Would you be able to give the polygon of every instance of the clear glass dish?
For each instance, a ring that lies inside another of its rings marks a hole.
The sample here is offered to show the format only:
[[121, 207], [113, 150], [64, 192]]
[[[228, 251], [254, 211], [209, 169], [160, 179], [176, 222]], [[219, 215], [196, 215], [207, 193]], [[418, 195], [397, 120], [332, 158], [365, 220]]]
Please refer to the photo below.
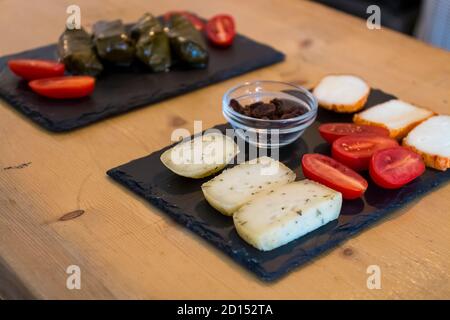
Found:
[[[278, 148], [290, 144], [299, 138], [302, 134], [315, 120], [317, 115], [318, 103], [316, 99], [307, 89], [293, 84], [275, 81], [256, 81], [252, 82], [247, 82], [236, 86], [227, 91], [223, 97], [222, 102], [223, 115], [235, 130], [236, 135], [254, 146], [262, 148]], [[291, 100], [307, 108], [307, 112], [299, 116], [290, 119], [270, 120], [260, 119], [247, 116], [237, 112], [230, 106], [230, 100], [235, 99], [244, 106], [260, 101], [267, 102], [275, 98], [286, 99]]]

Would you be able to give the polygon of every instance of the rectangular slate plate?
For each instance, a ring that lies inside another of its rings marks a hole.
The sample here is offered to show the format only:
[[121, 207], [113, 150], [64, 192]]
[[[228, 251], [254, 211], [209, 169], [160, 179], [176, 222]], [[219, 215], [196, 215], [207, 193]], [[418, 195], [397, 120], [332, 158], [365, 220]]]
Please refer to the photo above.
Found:
[[237, 35], [232, 46], [226, 49], [220, 49], [209, 46], [210, 59], [208, 67], [202, 70], [173, 70], [167, 73], [151, 73], [145, 70], [145, 66], [140, 66], [107, 72], [98, 79], [95, 90], [92, 96], [84, 99], [74, 100], [54, 100], [38, 96], [29, 89], [26, 82], [13, 75], [7, 66], [7, 60], [16, 58], [57, 59], [56, 52], [56, 45], [50, 45], [0, 58], [0, 96], [15, 108], [40, 125], [51, 131], [67, 131], [90, 124], [110, 116], [120, 114], [135, 108], [147, 105], [197, 89], [284, 60], [284, 54], [266, 45], [254, 41], [242, 35]]
[[[171, 146], [110, 170], [107, 174], [165, 212], [171, 217], [214, 245], [263, 279], [268, 281], [276, 279], [291, 270], [311, 260], [321, 253], [336, 246], [344, 240], [365, 229], [378, 220], [450, 179], [450, 169], [443, 173], [429, 168], [420, 178], [397, 190], [382, 189], [373, 184], [366, 173], [365, 176], [369, 182], [369, 186], [363, 198], [344, 202], [339, 219], [334, 221], [311, 233], [277, 249], [267, 252], [258, 251], [242, 240], [236, 232], [231, 218], [223, 216], [207, 204], [199, 186], [209, 178], [197, 180], [180, 177], [168, 170], [160, 161], [160, 154]], [[297, 173], [297, 181], [304, 178], [300, 165], [302, 154], [315, 152], [329, 155], [330, 147], [320, 136], [317, 129], [319, 124], [325, 122], [351, 122], [351, 115], [337, 114], [320, 109], [316, 122], [294, 143], [279, 150], [280, 160]], [[378, 90], [372, 90], [367, 103], [367, 107], [389, 100], [392, 96]], [[229, 125], [221, 125], [217, 127], [223, 130]]]

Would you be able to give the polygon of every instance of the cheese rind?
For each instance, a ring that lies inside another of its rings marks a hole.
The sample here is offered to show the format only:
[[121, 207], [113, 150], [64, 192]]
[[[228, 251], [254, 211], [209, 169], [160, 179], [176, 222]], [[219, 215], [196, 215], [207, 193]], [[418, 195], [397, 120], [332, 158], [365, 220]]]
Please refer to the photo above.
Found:
[[167, 150], [161, 155], [160, 159], [165, 166], [173, 172], [182, 176], [196, 179], [205, 177], [215, 173], [223, 169], [239, 152], [239, 148], [233, 139], [220, 133], [209, 133], [194, 138], [194, 139], [182, 142]]
[[259, 194], [269, 190], [271, 190], [295, 180], [296, 174], [283, 164], [269, 157], [262, 157], [246, 162], [225, 171], [202, 185], [203, 194], [210, 205], [225, 215], [231, 215], [244, 204]]
[[338, 218], [342, 203], [342, 194], [318, 183], [306, 179], [282, 186], [268, 194], [258, 196], [240, 208], [233, 216], [234, 224], [238, 233], [242, 239], [259, 250], [266, 251], [272, 250], [290, 242]]

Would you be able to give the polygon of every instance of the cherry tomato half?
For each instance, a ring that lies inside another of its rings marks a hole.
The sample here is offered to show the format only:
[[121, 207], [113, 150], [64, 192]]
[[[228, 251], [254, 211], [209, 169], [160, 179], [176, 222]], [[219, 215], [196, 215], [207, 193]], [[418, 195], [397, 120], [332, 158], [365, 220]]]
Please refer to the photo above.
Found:
[[423, 174], [425, 170], [425, 165], [420, 155], [403, 147], [395, 147], [377, 151], [373, 155], [370, 162], [369, 172], [371, 177], [376, 184], [384, 188], [391, 189], [395, 189], [399, 188]]
[[344, 199], [355, 199], [359, 197], [364, 193], [368, 186], [368, 182], [360, 175], [348, 167], [327, 156], [319, 154], [305, 154], [302, 159], [302, 166], [303, 172], [306, 178], [313, 180], [329, 187], [337, 191], [342, 193]]
[[225, 14], [221, 14], [215, 16], [208, 20], [206, 27], [206, 31], [209, 41], [213, 44], [220, 47], [226, 47], [230, 46], [233, 42], [236, 33], [234, 20], [232, 16]]
[[11, 71], [18, 76], [30, 81], [31, 80], [62, 76], [64, 74], [65, 68], [64, 64], [54, 61], [44, 60], [22, 59], [14, 59], [8, 61], [8, 65]]
[[332, 143], [332, 157], [336, 160], [356, 171], [365, 170], [369, 168], [370, 159], [375, 152], [379, 150], [398, 146], [398, 142], [396, 140], [386, 137], [373, 134], [356, 134], [339, 138]]
[[79, 98], [84, 97], [92, 93], [94, 89], [95, 85], [95, 78], [88, 76], [68, 76], [66, 77], [59, 77], [44, 79], [33, 80], [29, 84], [32, 90], [40, 95], [51, 98], [58, 99], [64, 99]]
[[186, 11], [170, 11], [164, 14], [164, 19], [165, 21], [169, 21], [171, 16], [175, 14], [181, 15], [185, 17], [193, 24], [196, 29], [200, 31], [204, 30], [205, 26], [205, 24], [196, 14]]
[[370, 133], [388, 137], [390, 132], [386, 128], [375, 126], [364, 125], [360, 125], [352, 123], [326, 123], [319, 126], [319, 132], [323, 139], [330, 143], [330, 144], [340, 137], [355, 134], [359, 134]]

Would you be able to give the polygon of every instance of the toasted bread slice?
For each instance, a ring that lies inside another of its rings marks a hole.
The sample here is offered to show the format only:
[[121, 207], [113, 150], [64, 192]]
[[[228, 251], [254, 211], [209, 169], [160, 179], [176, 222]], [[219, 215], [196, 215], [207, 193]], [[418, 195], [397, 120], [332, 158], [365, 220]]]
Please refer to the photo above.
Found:
[[448, 168], [450, 168], [450, 115], [439, 115], [431, 117], [414, 128], [403, 141], [403, 145], [422, 156], [426, 165], [433, 168], [444, 171]]
[[417, 107], [401, 100], [394, 99], [375, 106], [354, 115], [353, 121], [358, 124], [380, 126], [390, 130], [390, 138], [400, 139], [404, 137], [416, 126], [428, 118], [434, 115], [435, 113], [426, 109]]
[[353, 75], [329, 75], [324, 77], [314, 89], [313, 94], [318, 100], [320, 106], [329, 110], [341, 113], [352, 113], [360, 110], [364, 107], [370, 92], [370, 86], [362, 79]]

